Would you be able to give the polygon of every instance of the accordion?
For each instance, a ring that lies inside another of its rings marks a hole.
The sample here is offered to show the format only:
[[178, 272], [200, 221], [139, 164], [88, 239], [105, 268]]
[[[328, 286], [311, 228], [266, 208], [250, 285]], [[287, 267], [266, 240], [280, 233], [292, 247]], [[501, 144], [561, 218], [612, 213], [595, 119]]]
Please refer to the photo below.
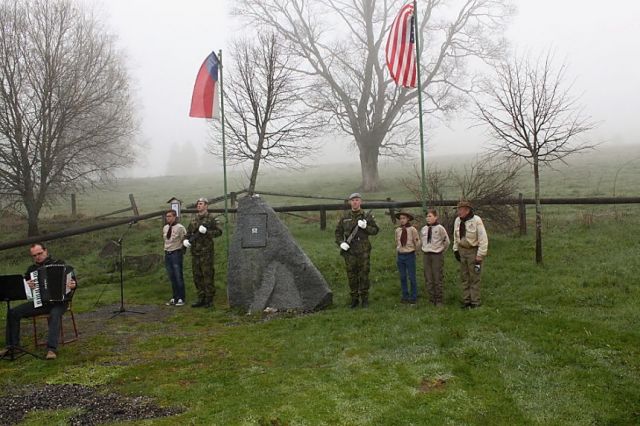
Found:
[[67, 281], [73, 277], [73, 273], [71, 268], [63, 264], [49, 264], [41, 267], [31, 273], [31, 279], [36, 283], [35, 287], [31, 292], [31, 297], [27, 294], [29, 300], [33, 300], [34, 307], [41, 307], [43, 302], [59, 302], [71, 299], [71, 290], [66, 287]]

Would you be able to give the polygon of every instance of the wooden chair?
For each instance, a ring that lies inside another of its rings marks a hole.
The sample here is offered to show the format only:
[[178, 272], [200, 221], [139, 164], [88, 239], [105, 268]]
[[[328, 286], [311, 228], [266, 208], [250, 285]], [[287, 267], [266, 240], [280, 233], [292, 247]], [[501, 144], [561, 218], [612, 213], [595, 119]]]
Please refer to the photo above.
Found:
[[[70, 343], [78, 340], [79, 335], [75, 318], [74, 314], [72, 310], [72, 306], [71, 302], [69, 302], [67, 310], [65, 313], [68, 312], [70, 316], [71, 322], [73, 329], [73, 333], [72, 337], [65, 340], [64, 327], [64, 319], [65, 315], [63, 314], [60, 323], [60, 338], [59, 343], [62, 344]], [[40, 343], [38, 340], [37, 323], [39, 318], [46, 318], [48, 327], [50, 319], [49, 314], [43, 314], [41, 315], [37, 315], [32, 317], [33, 325], [33, 330], [34, 342], [35, 346], [46, 346], [46, 341]]]

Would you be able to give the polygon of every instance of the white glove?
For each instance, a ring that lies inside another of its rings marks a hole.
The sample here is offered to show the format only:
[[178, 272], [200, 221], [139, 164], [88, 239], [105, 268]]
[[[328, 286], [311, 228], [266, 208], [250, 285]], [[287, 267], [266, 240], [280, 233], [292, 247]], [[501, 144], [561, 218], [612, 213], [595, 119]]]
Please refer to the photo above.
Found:
[[344, 251], [348, 251], [350, 249], [350, 245], [346, 242], [343, 242], [340, 244], [340, 248]]
[[185, 248], [190, 248], [191, 246], [191, 244], [188, 239], [183, 240], [183, 243], [182, 243]]
[[364, 220], [358, 220], [358, 225], [361, 229], [365, 229], [367, 226], [367, 221], [363, 219]]
[[206, 234], [207, 232], [207, 228], [205, 226], [201, 225], [200, 225], [198, 229], [198, 231], [202, 234]]

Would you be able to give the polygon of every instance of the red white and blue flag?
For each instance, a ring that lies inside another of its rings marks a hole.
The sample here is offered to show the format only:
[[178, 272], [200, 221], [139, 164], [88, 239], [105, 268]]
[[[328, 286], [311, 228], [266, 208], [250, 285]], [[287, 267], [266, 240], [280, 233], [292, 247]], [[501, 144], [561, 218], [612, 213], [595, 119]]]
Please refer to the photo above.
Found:
[[411, 88], [416, 87], [417, 75], [415, 52], [414, 13], [414, 8], [413, 4], [407, 4], [401, 8], [400, 12], [393, 21], [387, 41], [385, 52], [387, 65], [391, 75], [396, 84], [406, 88]]
[[219, 62], [216, 55], [213, 51], [205, 60], [200, 67], [195, 83], [193, 91], [190, 111], [189, 116], [200, 118], [213, 118], [216, 112], [218, 72]]

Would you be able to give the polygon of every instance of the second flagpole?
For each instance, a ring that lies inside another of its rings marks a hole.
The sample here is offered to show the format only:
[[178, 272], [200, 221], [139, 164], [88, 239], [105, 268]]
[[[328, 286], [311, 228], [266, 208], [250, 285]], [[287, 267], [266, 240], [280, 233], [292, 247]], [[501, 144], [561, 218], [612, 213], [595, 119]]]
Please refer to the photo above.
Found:
[[413, 18], [415, 41], [416, 55], [417, 83], [418, 97], [419, 119], [420, 144], [421, 162], [421, 198], [423, 211], [423, 215], [426, 215], [427, 207], [426, 180], [424, 144], [424, 139], [422, 101], [421, 73], [420, 60], [420, 34], [418, 22], [417, 0], [414, 0], [413, 5]]
[[229, 251], [229, 231], [228, 208], [228, 199], [227, 178], [226, 155], [225, 125], [224, 104], [223, 72], [222, 50], [219, 50], [218, 59], [219, 63], [220, 83], [220, 103], [221, 119], [222, 141], [223, 167], [224, 204], [225, 232], [225, 237], [226, 259], [228, 265]]

